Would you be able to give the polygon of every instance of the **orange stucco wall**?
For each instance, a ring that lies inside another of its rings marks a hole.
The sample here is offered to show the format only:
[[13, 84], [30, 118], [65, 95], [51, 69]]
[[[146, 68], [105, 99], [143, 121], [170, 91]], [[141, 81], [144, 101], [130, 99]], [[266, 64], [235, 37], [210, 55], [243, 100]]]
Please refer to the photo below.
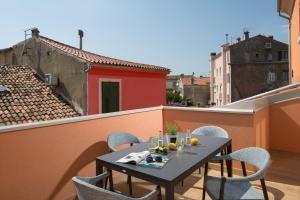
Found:
[[298, 153], [300, 153], [300, 111], [299, 113], [300, 107], [300, 100], [294, 100], [286, 102], [272, 105], [270, 108], [270, 143], [271, 149], [287, 151]]
[[[70, 180], [75, 175], [90, 176], [95, 174], [95, 158], [100, 155], [107, 153], [106, 139], [109, 133], [113, 131], [127, 131], [132, 133], [145, 140], [150, 136], [154, 136], [158, 134], [159, 130], [166, 129], [167, 122], [174, 122], [179, 126], [180, 131], [184, 131], [188, 128], [193, 129], [206, 125], [216, 125], [222, 127], [228, 131], [233, 143], [233, 150], [251, 146], [260, 146], [268, 148], [268, 137], [269, 133], [268, 124], [270, 124], [269, 113], [269, 109], [264, 109], [254, 114], [223, 113], [198, 111], [167, 109], [161, 109], [157, 109], [140, 112], [136, 112], [103, 118], [91, 119], [85, 121], [71, 122], [63, 124], [41, 127], [9, 132], [0, 133], [0, 178], [1, 176], [0, 189], [1, 199], [67, 199], [75, 194], [74, 186]], [[241, 165], [235, 165], [237, 168]]]
[[15, 200], [20, 199], [24, 200], [43, 199], [65, 199], [73, 195], [75, 192], [73, 185], [70, 180], [72, 176], [79, 174], [85, 176], [95, 175], [95, 158], [98, 156], [107, 152], [106, 139], [109, 133], [113, 131], [128, 131], [133, 133], [146, 140], [151, 135], [157, 134], [162, 128], [162, 110], [155, 110], [146, 112], [111, 117], [52, 126], [16, 131], [14, 132], [0, 133], [0, 175], [1, 179], [0, 186], [0, 199]]
[[268, 150], [270, 150], [271, 149], [270, 144], [270, 118], [269, 107], [265, 107], [267, 108], [264, 108], [255, 113], [254, 118], [254, 125], [256, 142], [256, 146], [262, 147]]
[[256, 138], [254, 124], [254, 119], [252, 114], [229, 114], [223, 113], [201, 112], [194, 111], [172, 110], [163, 110], [164, 128], [166, 132], [166, 123], [171, 122], [177, 124], [181, 131], [184, 131], [188, 128], [192, 130], [202, 126], [209, 125], [214, 125], [219, 126], [225, 129], [229, 134], [232, 139], [233, 149], [234, 150], [240, 149], [246, 147], [252, 146], [256, 146]]
[[292, 82], [294, 83], [300, 81], [300, 44], [296, 42], [300, 36], [300, 0], [295, 0], [293, 11], [290, 22], [290, 34], [291, 56], [291, 65], [293, 72]]

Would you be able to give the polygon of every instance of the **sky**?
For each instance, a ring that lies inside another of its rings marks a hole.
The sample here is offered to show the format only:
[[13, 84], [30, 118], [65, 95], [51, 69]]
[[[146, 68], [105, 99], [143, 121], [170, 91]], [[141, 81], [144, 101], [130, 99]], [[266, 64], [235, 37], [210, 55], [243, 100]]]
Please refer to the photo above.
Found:
[[42, 35], [76, 47], [79, 47], [78, 29], [84, 30], [83, 49], [97, 54], [131, 61], [157, 65], [170, 68], [173, 74], [186, 74], [209, 75], [209, 58], [210, 52], [220, 52], [220, 45], [225, 44], [225, 33], [229, 34], [229, 41], [234, 41], [238, 37], [242, 37], [244, 29], [250, 31], [250, 37], [258, 34], [273, 35], [275, 39], [284, 42], [288, 42], [288, 21], [278, 16], [277, 9], [277, 0], [93, 0], [55, 0], [49, 1], [21, 0], [7, 1], [1, 0], [0, 39], [0, 49], [10, 47], [24, 39], [24, 30], [33, 27], [37, 27]]

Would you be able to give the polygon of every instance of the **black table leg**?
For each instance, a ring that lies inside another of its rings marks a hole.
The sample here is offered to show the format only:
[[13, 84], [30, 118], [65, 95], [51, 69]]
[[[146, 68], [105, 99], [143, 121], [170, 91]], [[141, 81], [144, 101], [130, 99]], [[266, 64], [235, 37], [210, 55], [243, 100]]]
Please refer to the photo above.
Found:
[[112, 170], [107, 169], [109, 170], [108, 171], [110, 174], [109, 178], [110, 190], [113, 191], [114, 191], [113, 184], [113, 179]]
[[[97, 159], [96, 161], [96, 175], [99, 175], [103, 173], [103, 167]], [[103, 181], [102, 180], [96, 183], [97, 186], [102, 188], [103, 186]]]
[[169, 185], [165, 187], [165, 199], [168, 200], [174, 200], [174, 186], [173, 185]]
[[[232, 160], [227, 160], [226, 163], [227, 169], [228, 177], [232, 177]], [[227, 153], [228, 154], [232, 153], [232, 147], [231, 143], [226, 147]]]

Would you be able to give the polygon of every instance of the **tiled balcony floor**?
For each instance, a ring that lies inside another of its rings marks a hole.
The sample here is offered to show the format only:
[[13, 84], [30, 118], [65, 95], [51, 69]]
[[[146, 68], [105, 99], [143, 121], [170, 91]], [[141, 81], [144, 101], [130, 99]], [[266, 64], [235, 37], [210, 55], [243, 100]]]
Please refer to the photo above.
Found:
[[[300, 200], [300, 155], [298, 154], [287, 153], [285, 152], [273, 151], [271, 156], [272, 162], [270, 167], [266, 176], [266, 183], [268, 190], [270, 199], [281, 200], [279, 199]], [[198, 200], [202, 198], [202, 187], [203, 183], [201, 177], [201, 176], [198, 172], [194, 172], [191, 176], [186, 179], [183, 187], [180, 185], [176, 186], [175, 190], [176, 192], [176, 199]], [[155, 186], [151, 184], [141, 180], [133, 178], [133, 186], [134, 196], [140, 197], [152, 190]], [[126, 183], [126, 176], [121, 174], [117, 174], [114, 178], [115, 189], [121, 191], [125, 194], [128, 190], [128, 187]], [[221, 172], [214, 170], [210, 170], [208, 174], [218, 176]], [[260, 188], [260, 183], [261, 182], [257, 181], [252, 183]], [[205, 199], [210, 199], [207, 195]]]

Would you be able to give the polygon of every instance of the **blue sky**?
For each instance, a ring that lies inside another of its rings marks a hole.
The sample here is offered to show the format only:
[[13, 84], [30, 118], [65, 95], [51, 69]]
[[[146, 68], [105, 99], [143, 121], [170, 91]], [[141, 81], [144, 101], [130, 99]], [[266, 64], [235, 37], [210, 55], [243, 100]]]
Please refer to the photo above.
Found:
[[284, 42], [288, 41], [287, 21], [279, 17], [277, 11], [277, 0], [99, 0], [95, 1], [89, 0], [68, 0], [36, 1], [30, 0], [1, 1], [1, 14], [0, 27], [2, 28], [0, 40], [0, 48], [5, 48], [11, 46], [24, 39], [23, 29], [34, 27], [38, 27], [42, 35], [78, 47], [78, 29], [85, 30], [83, 49], [103, 55], [127, 60], [163, 66], [170, 68], [173, 74], [180, 73], [190, 74], [194, 71], [197, 75], [209, 73], [209, 54], [214, 51], [219, 52], [221, 44], [225, 43], [225, 33], [229, 33], [229, 40], [241, 36], [245, 27], [249, 30], [251, 36], [259, 34], [272, 35], [277, 39]]

